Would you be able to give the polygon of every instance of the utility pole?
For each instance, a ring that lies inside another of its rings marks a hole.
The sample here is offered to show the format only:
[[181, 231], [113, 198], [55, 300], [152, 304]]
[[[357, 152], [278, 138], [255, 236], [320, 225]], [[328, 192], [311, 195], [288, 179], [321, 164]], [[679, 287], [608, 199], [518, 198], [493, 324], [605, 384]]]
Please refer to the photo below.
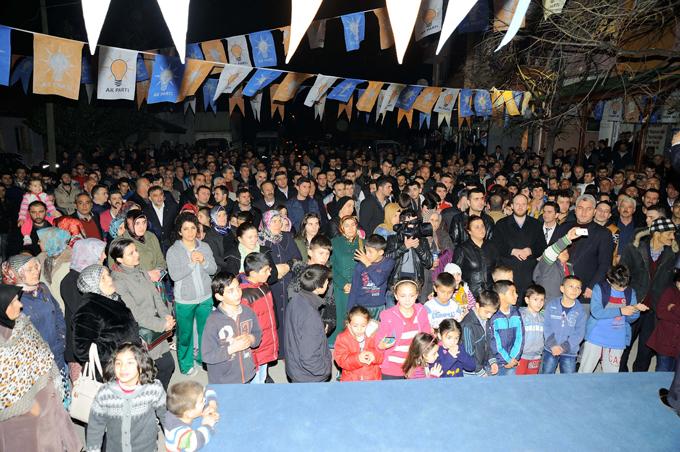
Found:
[[[47, 144], [47, 150], [45, 158], [49, 164], [54, 165], [57, 163], [56, 154], [56, 140], [55, 133], [54, 110], [54, 106], [53, 102], [46, 102], [45, 109], [46, 107], [46, 122]], [[42, 31], [45, 35], [49, 33], [47, 15], [46, 0], [40, 0]]]

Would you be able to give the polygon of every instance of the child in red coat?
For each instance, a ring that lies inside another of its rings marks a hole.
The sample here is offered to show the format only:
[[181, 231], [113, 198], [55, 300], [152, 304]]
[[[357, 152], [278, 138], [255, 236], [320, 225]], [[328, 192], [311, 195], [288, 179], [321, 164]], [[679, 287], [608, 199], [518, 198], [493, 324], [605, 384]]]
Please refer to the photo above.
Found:
[[680, 271], [674, 276], [674, 284], [666, 289], [663, 293], [656, 307], [656, 315], [658, 320], [655, 328], [646, 345], [657, 352], [657, 362], [655, 371], [665, 371], [672, 372], [675, 368], [675, 362], [676, 358], [680, 353]]
[[346, 329], [337, 336], [335, 344], [334, 357], [335, 361], [342, 370], [340, 381], [354, 381], [381, 380], [381, 372], [380, 367], [383, 357], [383, 352], [378, 349], [375, 335], [368, 336], [366, 332], [370, 319], [369, 311], [364, 307], [358, 305], [349, 310], [346, 322]]

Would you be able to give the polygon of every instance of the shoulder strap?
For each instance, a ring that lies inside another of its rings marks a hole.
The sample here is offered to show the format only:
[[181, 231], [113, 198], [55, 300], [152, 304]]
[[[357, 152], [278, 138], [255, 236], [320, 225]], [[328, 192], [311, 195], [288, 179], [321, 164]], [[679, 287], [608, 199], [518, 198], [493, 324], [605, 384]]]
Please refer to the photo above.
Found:
[[97, 370], [102, 377], [103, 375], [102, 368], [99, 357], [96, 343], [92, 342], [90, 346], [89, 353], [89, 358], [88, 362], [85, 367], [85, 372], [88, 377], [94, 380], [96, 379], [96, 372]]

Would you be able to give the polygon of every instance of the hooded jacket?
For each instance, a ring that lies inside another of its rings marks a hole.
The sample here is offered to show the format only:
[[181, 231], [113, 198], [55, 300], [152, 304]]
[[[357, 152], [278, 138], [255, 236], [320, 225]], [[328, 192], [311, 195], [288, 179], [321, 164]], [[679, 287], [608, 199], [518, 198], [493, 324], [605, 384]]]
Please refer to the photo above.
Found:
[[258, 348], [253, 351], [256, 366], [268, 363], [276, 360], [278, 355], [279, 347], [276, 318], [276, 312], [273, 303], [273, 298], [271, 290], [266, 283], [253, 283], [241, 275], [240, 282], [240, 286], [242, 290], [242, 299], [241, 304], [248, 307], [253, 310], [257, 317], [262, 334], [262, 339]]
[[[363, 350], [361, 350], [359, 343], [347, 328], [336, 337], [334, 353], [334, 358], [338, 365], [342, 370], [340, 381], [355, 381], [382, 380], [380, 366], [383, 360], [383, 351], [378, 348], [375, 335], [365, 338], [365, 344]], [[358, 358], [361, 352], [372, 352], [375, 357], [375, 361], [369, 365], [361, 363]]]

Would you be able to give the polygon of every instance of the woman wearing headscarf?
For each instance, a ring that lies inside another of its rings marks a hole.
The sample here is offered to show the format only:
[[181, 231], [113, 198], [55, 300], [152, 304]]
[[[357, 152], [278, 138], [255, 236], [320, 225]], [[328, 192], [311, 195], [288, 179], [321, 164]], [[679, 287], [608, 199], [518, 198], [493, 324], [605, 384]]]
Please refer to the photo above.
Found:
[[[288, 286], [293, 275], [289, 274], [293, 261], [302, 259], [301, 255], [294, 240], [292, 233], [283, 231], [283, 221], [278, 210], [270, 210], [264, 213], [259, 238], [259, 244], [270, 248], [273, 262], [277, 265], [279, 278], [275, 283], [270, 286], [273, 296], [277, 314], [277, 320], [280, 346], [279, 355], [281, 357], [285, 356], [283, 348], [285, 324], [284, 325], [285, 313], [285, 309], [287, 302]], [[281, 266], [277, 264], [285, 264], [285, 268]]]
[[226, 271], [226, 264], [225, 260], [226, 254], [226, 250], [235, 244], [235, 240], [228, 223], [228, 216], [224, 207], [219, 205], [212, 208], [210, 212], [210, 228], [204, 228], [205, 234], [203, 241], [208, 245], [213, 253], [213, 256], [218, 267], [219, 271]]
[[[156, 289], [147, 272], [143, 271], [140, 264], [141, 260], [135, 240], [123, 238], [112, 243], [109, 253], [109, 258], [115, 262], [115, 269], [111, 274], [115, 286], [115, 290], [132, 313], [139, 326], [157, 333], [161, 333], [172, 330], [175, 325], [175, 321], [167, 306]], [[150, 356], [154, 360], [158, 369], [157, 377], [166, 389], [175, 368], [168, 342], [164, 341], [148, 352]]]
[[340, 220], [347, 216], [356, 216], [355, 203], [353, 198], [346, 196], [339, 199], [329, 211], [331, 218], [330, 222], [328, 224], [328, 228], [329, 236], [331, 239], [341, 235], [340, 228]]
[[340, 222], [340, 234], [332, 239], [332, 252], [330, 260], [330, 265], [333, 272], [333, 284], [334, 296], [336, 307], [336, 325], [338, 326], [329, 338], [329, 344], [332, 349], [337, 335], [344, 329], [339, 326], [344, 324], [347, 313], [347, 303], [352, 281], [352, 277], [356, 263], [354, 259], [354, 254], [357, 249], [363, 248], [362, 240], [359, 236], [359, 226], [357, 216], [349, 215], [342, 218]]
[[421, 295], [419, 299], [423, 302], [427, 301], [427, 297], [432, 291], [432, 283], [436, 278], [444, 269], [446, 265], [452, 262], [453, 258], [453, 243], [448, 232], [442, 228], [442, 218], [440, 213], [435, 210], [427, 210], [423, 215], [423, 221], [432, 225], [433, 232], [431, 236], [427, 238], [433, 257], [433, 264], [431, 270], [425, 272], [425, 279], [421, 291]]
[[380, 235], [386, 239], [390, 236], [396, 234], [393, 228], [395, 224], [399, 224], [399, 215], [402, 210], [398, 203], [389, 203], [385, 205], [384, 212], [384, 222], [378, 225], [375, 229], [373, 233]]
[[14, 284], [22, 288], [20, 299], [24, 312], [49, 346], [58, 369], [66, 374], [66, 366], [64, 357], [65, 339], [65, 323], [63, 314], [54, 298], [45, 284], [40, 282], [41, 267], [39, 261], [34, 257], [26, 255], [16, 255], [9, 258], [7, 262], [3, 263], [3, 284]]
[[[73, 320], [74, 354], [76, 361], [82, 365], [89, 360], [89, 350], [92, 343], [96, 344], [99, 357], [103, 367], [106, 366], [117, 347], [126, 342], [140, 344], [139, 328], [132, 313], [117, 293], [112, 279], [108, 269], [101, 265], [95, 264], [87, 267], [79, 274], [77, 285], [83, 296], [83, 304], [75, 314]], [[97, 375], [98, 380], [103, 376]]]
[[[148, 224], [146, 215], [142, 210], [133, 209], [126, 214], [125, 221], [125, 232], [113, 241], [110, 246], [117, 240], [126, 239], [131, 239], [135, 243], [139, 256], [140, 263], [139, 268], [147, 273], [152, 281], [156, 282], [160, 280], [161, 272], [167, 269], [166, 262], [159, 242], [155, 234], [148, 230]], [[114, 268], [115, 262], [109, 256], [108, 263], [109, 268]]]
[[64, 302], [61, 296], [60, 289], [61, 282], [69, 271], [69, 263], [72, 257], [72, 253], [69, 244], [72, 236], [66, 231], [59, 228], [51, 227], [38, 230], [37, 233], [42, 251], [37, 257], [43, 269], [41, 276], [41, 281], [45, 283], [61, 308], [62, 312], [65, 310]]
[[62, 405], [63, 391], [62, 377], [54, 361], [49, 347], [26, 315], [21, 314], [22, 303], [19, 299], [22, 289], [16, 286], [0, 285], [0, 388], [4, 388], [0, 394], [0, 450], [33, 452], [52, 451], [62, 451], [75, 452], [80, 451], [82, 447], [69, 416]]

